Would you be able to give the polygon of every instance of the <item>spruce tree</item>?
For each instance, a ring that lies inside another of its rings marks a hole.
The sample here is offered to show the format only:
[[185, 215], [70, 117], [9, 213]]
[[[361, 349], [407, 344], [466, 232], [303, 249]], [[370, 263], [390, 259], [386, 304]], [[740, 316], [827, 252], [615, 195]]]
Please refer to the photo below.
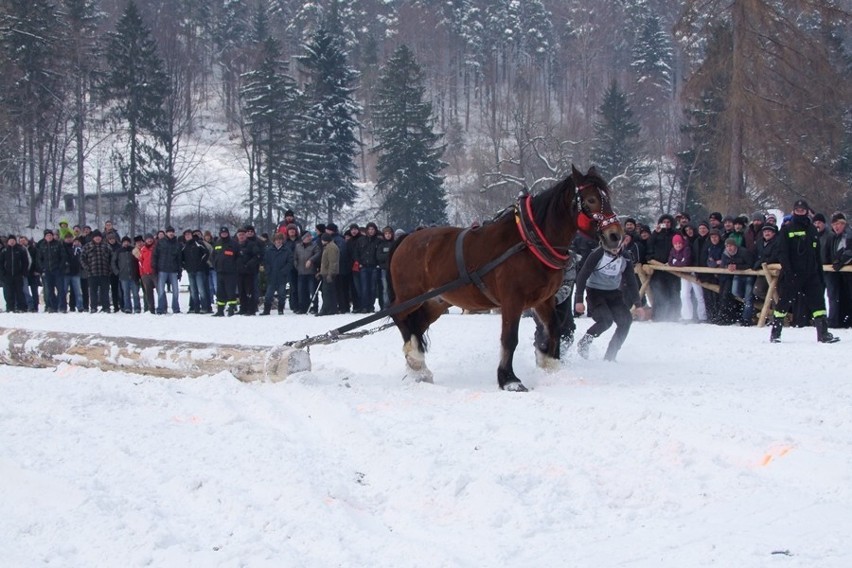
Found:
[[315, 206], [324, 207], [325, 218], [327, 222], [333, 221], [333, 214], [345, 205], [351, 205], [357, 196], [354, 159], [358, 144], [355, 131], [358, 125], [356, 117], [360, 107], [353, 97], [356, 72], [347, 66], [347, 57], [340, 38], [329, 29], [319, 28], [304, 49], [306, 54], [298, 58], [310, 78], [305, 88], [307, 106], [304, 139], [309, 145], [307, 157], [316, 156], [321, 159], [305, 161], [305, 172], [310, 171], [308, 185], [313, 187], [311, 192]]
[[420, 225], [447, 223], [447, 206], [441, 171], [446, 165], [441, 159], [444, 149], [439, 143], [443, 136], [432, 131], [434, 122], [431, 103], [424, 101], [424, 90], [422, 72], [409, 48], [402, 44], [391, 56], [381, 74], [372, 115], [374, 120], [376, 144], [372, 151], [378, 155], [377, 168], [377, 191], [383, 199], [382, 207], [391, 225], [412, 229]]
[[610, 177], [612, 188], [617, 191], [619, 203], [624, 210], [635, 212], [640, 211], [648, 202], [643, 185], [643, 178], [648, 172], [644, 159], [640, 137], [640, 128], [633, 118], [633, 113], [628, 103], [627, 96], [613, 80], [605, 94], [603, 101], [598, 110], [598, 118], [594, 123], [594, 136], [591, 152], [592, 160], [605, 175]]
[[124, 152], [116, 150], [114, 157], [120, 171], [122, 182], [128, 194], [125, 212], [129, 217], [131, 234], [135, 231], [139, 195], [158, 181], [161, 175], [162, 148], [164, 129], [164, 114], [163, 103], [169, 93], [169, 83], [148, 26], [144, 22], [135, 3], [131, 0], [117, 23], [116, 32], [110, 34], [106, 51], [107, 71], [101, 86], [104, 100], [112, 105], [109, 112], [115, 126], [126, 129], [127, 147]]

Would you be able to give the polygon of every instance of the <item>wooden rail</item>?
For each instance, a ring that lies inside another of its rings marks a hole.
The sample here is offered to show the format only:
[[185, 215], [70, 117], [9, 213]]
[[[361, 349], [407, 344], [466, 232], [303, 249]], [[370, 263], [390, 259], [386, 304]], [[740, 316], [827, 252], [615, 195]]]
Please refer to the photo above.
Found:
[[[768, 283], [766, 298], [773, 301], [764, 301], [761, 306], [757, 325], [761, 327], [765, 325], [773, 302], [778, 302], [777, 284], [781, 268], [781, 264], [763, 264], [762, 269], [758, 270], [751, 269], [730, 271], [724, 268], [696, 267], [678, 267], [666, 265], [654, 259], [645, 264], [639, 264], [635, 266], [635, 271], [641, 280], [640, 297], [647, 296], [653, 302], [653, 296], [650, 289], [650, 281], [653, 274], [657, 270], [676, 274], [679, 277], [690, 282], [696, 283], [714, 292], [719, 293], [719, 284], [699, 281], [693, 274], [717, 274], [733, 276], [737, 275], [754, 276], [762, 276], [766, 278]], [[833, 265], [823, 265], [823, 270], [827, 273], [834, 273]], [[842, 268], [840, 272], [847, 273], [852, 273], [852, 265], [847, 265]]]

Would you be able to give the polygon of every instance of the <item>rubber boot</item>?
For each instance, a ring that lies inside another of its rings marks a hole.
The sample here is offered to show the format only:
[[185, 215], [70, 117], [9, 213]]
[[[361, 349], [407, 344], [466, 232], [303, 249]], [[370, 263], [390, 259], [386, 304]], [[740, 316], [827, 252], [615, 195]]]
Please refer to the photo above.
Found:
[[227, 311], [227, 316], [230, 317], [235, 315], [236, 311], [236, 306], [232, 304], [228, 306]]
[[841, 339], [832, 335], [828, 330], [828, 323], [826, 317], [822, 316], [820, 317], [814, 318], [814, 325], [817, 331], [817, 340], [821, 343], [836, 343]]
[[217, 310], [213, 315], [213, 317], [224, 317], [225, 313], [224, 312], [224, 307], [223, 305], [219, 305], [217, 306]]
[[775, 317], [772, 322], [771, 326], [770, 337], [770, 342], [775, 343], [781, 343], [781, 334], [783, 327], [783, 319]]
[[578, 341], [577, 348], [579, 354], [582, 358], [587, 359], [589, 355], [589, 349], [590, 345], [594, 339], [594, 336], [586, 334]]

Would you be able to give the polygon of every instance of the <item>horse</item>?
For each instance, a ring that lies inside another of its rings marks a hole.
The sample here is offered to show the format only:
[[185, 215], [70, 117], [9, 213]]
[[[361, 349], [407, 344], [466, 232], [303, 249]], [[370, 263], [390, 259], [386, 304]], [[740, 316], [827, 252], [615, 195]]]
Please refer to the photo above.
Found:
[[[489, 222], [472, 228], [438, 227], [419, 229], [405, 236], [392, 248], [389, 259], [391, 308], [403, 309], [391, 316], [403, 338], [403, 351], [409, 373], [416, 381], [432, 382], [433, 377], [425, 362], [427, 348], [426, 331], [452, 305], [468, 310], [500, 308], [502, 317], [501, 356], [497, 372], [499, 388], [509, 391], [527, 391], [513, 369], [513, 356], [518, 343], [519, 321], [524, 310], [532, 308], [544, 328], [546, 338], [535, 348], [538, 367], [551, 368], [557, 366], [559, 357], [559, 335], [554, 296], [561, 284], [563, 270], [570, 260], [569, 249], [579, 226], [588, 234], [596, 234], [602, 245], [611, 250], [620, 248], [624, 232], [610, 204], [609, 187], [593, 166], [584, 175], [572, 165], [572, 172], [551, 187], [533, 196], [522, 194], [515, 205], [505, 209]], [[430, 295], [440, 288], [440, 295]]]

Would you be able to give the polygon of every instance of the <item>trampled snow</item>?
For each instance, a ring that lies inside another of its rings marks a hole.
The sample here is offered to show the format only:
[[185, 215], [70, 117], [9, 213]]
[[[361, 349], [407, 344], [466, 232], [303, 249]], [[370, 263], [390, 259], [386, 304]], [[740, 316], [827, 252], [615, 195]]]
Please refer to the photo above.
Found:
[[[121, 567], [141, 566], [398, 567], [618, 567], [852, 567], [852, 387], [848, 367], [852, 331], [841, 330], [839, 345], [816, 344], [814, 329], [785, 329], [781, 345], [768, 343], [768, 329], [638, 322], [633, 327], [616, 364], [601, 360], [611, 331], [594, 342], [589, 361], [572, 352], [554, 373], [535, 368], [531, 319], [523, 319], [515, 368], [532, 392], [502, 393], [496, 383], [500, 326], [499, 315], [462, 315], [454, 310], [434, 324], [427, 361], [436, 376], [434, 386], [406, 380], [399, 334], [395, 329], [311, 349], [312, 369], [280, 383], [241, 383], [227, 372], [195, 379], [166, 379], [62, 364], [50, 370], [0, 366], [0, 542], [4, 566]], [[2, 313], [0, 326], [219, 343], [270, 345], [321, 333], [354, 320], [355, 315], [240, 317]], [[592, 323], [587, 317], [578, 319], [580, 333]]]

